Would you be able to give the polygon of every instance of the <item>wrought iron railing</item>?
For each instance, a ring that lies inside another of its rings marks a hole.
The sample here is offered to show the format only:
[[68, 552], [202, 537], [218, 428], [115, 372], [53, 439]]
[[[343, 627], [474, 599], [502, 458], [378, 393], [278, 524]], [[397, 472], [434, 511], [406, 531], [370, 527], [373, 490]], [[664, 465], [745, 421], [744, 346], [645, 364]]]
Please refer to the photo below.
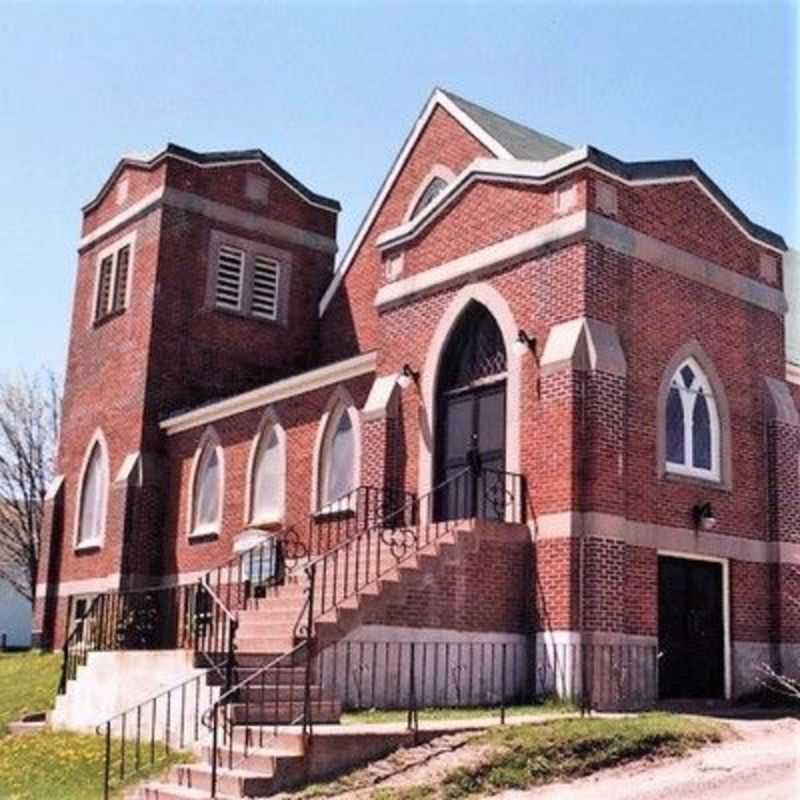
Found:
[[524, 475], [495, 470], [468, 467], [435, 487], [430, 492], [385, 516], [368, 528], [309, 561], [305, 568], [309, 589], [309, 596], [313, 598], [315, 614], [308, 622], [313, 623], [382, 578], [394, 572], [399, 564], [437, 543], [456, 529], [471, 525], [477, 518], [523, 524], [526, 519], [526, 484]]
[[193, 647], [202, 635], [203, 614], [199, 611], [202, 601], [198, 599], [198, 585], [190, 585], [121, 590], [102, 593], [89, 600], [85, 610], [71, 597], [68, 605], [67, 626], [69, 632], [62, 648], [63, 654], [62, 669], [58, 692], [64, 694], [68, 681], [76, 677], [78, 668], [85, 664], [90, 651], [153, 650]]
[[361, 486], [296, 523], [286, 526], [271, 534], [266, 533], [264, 541], [232, 557], [206, 574], [207, 584], [230, 610], [237, 610], [249, 607], [253, 601], [265, 596], [269, 589], [284, 582], [286, 576], [309, 559], [334, 547], [374, 525], [376, 521], [403, 509], [413, 510], [413, 494], [399, 489]]

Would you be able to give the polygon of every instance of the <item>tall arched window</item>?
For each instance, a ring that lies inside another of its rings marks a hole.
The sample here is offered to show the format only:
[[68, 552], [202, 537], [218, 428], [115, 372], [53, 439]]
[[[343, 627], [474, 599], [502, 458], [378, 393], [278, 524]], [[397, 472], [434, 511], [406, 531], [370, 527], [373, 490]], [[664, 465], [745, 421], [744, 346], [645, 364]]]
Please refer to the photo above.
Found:
[[260, 434], [252, 464], [250, 494], [251, 499], [250, 520], [255, 525], [280, 521], [283, 517], [285, 490], [285, 451], [283, 430], [275, 423], [267, 422]]
[[222, 449], [216, 436], [207, 433], [196, 457], [192, 495], [191, 535], [201, 536], [219, 533], [221, 525], [223, 465], [222, 460]]
[[321, 460], [319, 474], [319, 507], [324, 509], [354, 490], [357, 484], [356, 434], [349, 408], [340, 403], [329, 416], [321, 452]]
[[672, 378], [666, 402], [665, 427], [665, 446], [666, 468], [668, 472], [717, 480], [720, 476], [720, 425], [716, 402], [708, 378], [695, 360], [690, 358], [680, 364]]
[[102, 543], [105, 523], [106, 500], [108, 487], [108, 472], [106, 455], [101, 440], [96, 440], [92, 446], [84, 470], [81, 484], [76, 542], [76, 547], [89, 547], [98, 546]]

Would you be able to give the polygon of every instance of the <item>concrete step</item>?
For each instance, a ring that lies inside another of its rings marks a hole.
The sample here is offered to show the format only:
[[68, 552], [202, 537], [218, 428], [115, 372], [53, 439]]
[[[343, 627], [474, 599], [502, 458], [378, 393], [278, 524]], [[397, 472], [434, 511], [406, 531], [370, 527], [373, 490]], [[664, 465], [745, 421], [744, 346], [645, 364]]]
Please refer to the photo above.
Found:
[[[273, 777], [275, 764], [271, 763], [268, 773], [237, 767], [230, 769], [218, 765], [217, 772], [217, 792], [234, 797], [256, 797], [268, 795], [273, 791]], [[167, 778], [172, 784], [210, 793], [212, 780], [212, 768], [210, 764], [199, 763], [181, 765], [171, 768]]]
[[[292, 700], [296, 701], [302, 701], [305, 695], [305, 674], [301, 680], [293, 684], [269, 684], [263, 683], [257, 679], [238, 691], [236, 700], [240, 702], [248, 702], [252, 704], [272, 704], [276, 702]], [[310, 694], [312, 701], [320, 701], [325, 695], [322, 687], [318, 685], [311, 685]], [[328, 692], [327, 699], [333, 699], [332, 695]]]
[[[302, 699], [295, 702], [289, 701], [274, 703], [246, 705], [240, 702], [235, 702], [228, 706], [229, 716], [234, 725], [284, 725], [293, 724], [303, 713], [303, 704]], [[341, 703], [337, 700], [330, 700], [324, 699], [311, 704], [311, 713], [315, 723], [338, 723], [341, 716]]]
[[[172, 784], [159, 782], [151, 782], [144, 785], [139, 792], [139, 797], [143, 800], [210, 800], [209, 792], [198, 789], [194, 789], [176, 784]], [[237, 800], [237, 796], [224, 795], [218, 792], [215, 800]]]
[[289, 652], [294, 648], [296, 643], [293, 636], [288, 635], [282, 636], [236, 636], [236, 643], [237, 657], [245, 653], [274, 653], [281, 654]]

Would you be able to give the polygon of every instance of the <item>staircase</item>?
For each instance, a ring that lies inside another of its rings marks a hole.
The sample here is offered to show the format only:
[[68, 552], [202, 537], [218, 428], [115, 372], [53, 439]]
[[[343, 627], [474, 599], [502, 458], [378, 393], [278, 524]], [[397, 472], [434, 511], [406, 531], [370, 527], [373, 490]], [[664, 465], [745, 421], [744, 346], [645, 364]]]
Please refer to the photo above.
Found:
[[[469, 544], [475, 518], [417, 525], [419, 501], [415, 501], [414, 524], [405, 525], [409, 515], [392, 516], [338, 543], [322, 554], [295, 557], [281, 578], [252, 597], [252, 587], [236, 587], [233, 596], [248, 598], [237, 613], [236, 649], [230, 674], [221, 669], [209, 670], [206, 677], [211, 686], [231, 685], [204, 715], [203, 722], [212, 733], [198, 763], [175, 765], [161, 781], [146, 783], [135, 796], [147, 800], [265, 797], [308, 781], [310, 736], [314, 725], [340, 722], [341, 700], [319, 683], [317, 643], [338, 641], [368, 619], [376, 619], [388, 603], [401, 601], [409, 590], [442, 559], [457, 554], [458, 548]], [[263, 553], [258, 555], [257, 564], [264, 563]], [[231, 597], [229, 577], [226, 592]]]

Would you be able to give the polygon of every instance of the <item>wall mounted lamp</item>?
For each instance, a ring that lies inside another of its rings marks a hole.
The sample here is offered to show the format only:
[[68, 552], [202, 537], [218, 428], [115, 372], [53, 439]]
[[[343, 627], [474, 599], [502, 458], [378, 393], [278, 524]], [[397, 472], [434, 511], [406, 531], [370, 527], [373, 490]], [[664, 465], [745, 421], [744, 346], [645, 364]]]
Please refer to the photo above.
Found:
[[404, 390], [409, 387], [412, 383], [416, 384], [419, 381], [420, 373], [412, 369], [410, 365], [406, 363], [403, 367], [399, 377], [398, 378], [399, 387]]
[[521, 356], [530, 351], [536, 354], [536, 350], [537, 342], [535, 337], [531, 337], [521, 328], [513, 345], [513, 350], [516, 355]]
[[710, 502], [695, 505], [692, 509], [692, 515], [695, 525], [697, 531], [702, 530], [707, 531], [713, 529], [717, 522]]

